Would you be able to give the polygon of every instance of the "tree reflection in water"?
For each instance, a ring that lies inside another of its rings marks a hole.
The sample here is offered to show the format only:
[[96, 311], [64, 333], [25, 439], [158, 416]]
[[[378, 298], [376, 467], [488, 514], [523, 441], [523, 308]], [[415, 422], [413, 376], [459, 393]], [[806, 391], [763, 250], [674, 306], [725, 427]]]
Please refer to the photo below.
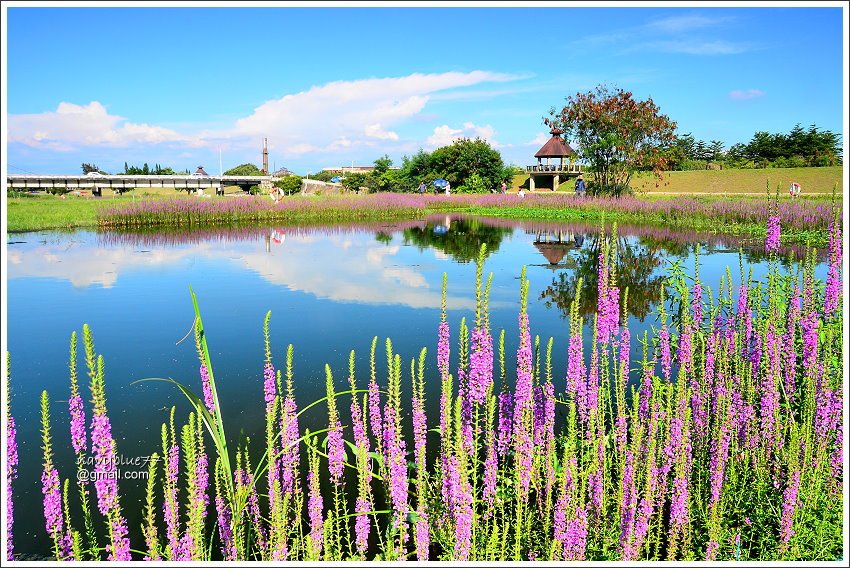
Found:
[[487, 245], [486, 252], [487, 256], [497, 251], [504, 237], [512, 234], [513, 228], [496, 226], [474, 218], [460, 218], [447, 215], [443, 217], [430, 216], [427, 220], [424, 227], [416, 227], [406, 228], [403, 232], [404, 243], [416, 245], [421, 251], [432, 247], [449, 255], [458, 262], [467, 263], [474, 261], [478, 256], [482, 242]]
[[[582, 242], [582, 246], [573, 246], [568, 250], [569, 259], [563, 263], [572, 270], [560, 271], [555, 277], [551, 285], [544, 289], [540, 296], [548, 308], [556, 307], [565, 320], [569, 317], [570, 306], [574, 299], [579, 279], [583, 279], [583, 288], [580, 296], [579, 311], [580, 315], [587, 318], [597, 311], [598, 301], [598, 278], [599, 258], [602, 242], [598, 232], [585, 235], [578, 233], [572, 234], [572, 243]], [[629, 289], [628, 302], [628, 313], [642, 320], [652, 312], [653, 305], [660, 299], [660, 288], [665, 276], [656, 272], [662, 263], [662, 247], [647, 246], [641, 242], [618, 235], [616, 274], [618, 287], [622, 290]]]

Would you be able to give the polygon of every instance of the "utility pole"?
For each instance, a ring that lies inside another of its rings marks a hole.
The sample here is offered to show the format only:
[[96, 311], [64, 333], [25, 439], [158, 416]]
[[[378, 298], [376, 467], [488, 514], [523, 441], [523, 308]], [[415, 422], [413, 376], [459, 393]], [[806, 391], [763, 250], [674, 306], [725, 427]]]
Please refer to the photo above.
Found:
[[269, 175], [268, 161], [268, 157], [267, 138], [264, 138], [263, 149], [263, 171], [265, 175]]

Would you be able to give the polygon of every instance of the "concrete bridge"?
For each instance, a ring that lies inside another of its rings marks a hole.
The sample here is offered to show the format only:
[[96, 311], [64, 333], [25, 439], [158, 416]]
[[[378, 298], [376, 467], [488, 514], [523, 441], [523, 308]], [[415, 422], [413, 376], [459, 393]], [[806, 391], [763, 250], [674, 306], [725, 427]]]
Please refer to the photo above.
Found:
[[7, 188], [24, 190], [79, 189], [91, 190], [94, 195], [100, 195], [103, 189], [109, 189], [118, 192], [140, 188], [171, 188], [189, 191], [202, 189], [207, 190], [214, 190], [218, 193], [223, 193], [224, 186], [238, 186], [246, 192], [254, 185], [269, 186], [278, 179], [272, 176], [211, 176], [189, 175], [107, 175], [101, 174], [65, 175], [9, 174], [7, 178]]

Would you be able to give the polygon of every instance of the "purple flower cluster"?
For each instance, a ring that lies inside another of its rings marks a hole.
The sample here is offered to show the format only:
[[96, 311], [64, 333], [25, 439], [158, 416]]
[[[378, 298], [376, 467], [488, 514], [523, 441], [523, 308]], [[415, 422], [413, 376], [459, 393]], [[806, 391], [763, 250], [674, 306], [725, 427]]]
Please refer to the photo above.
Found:
[[364, 497], [360, 496], [356, 502], [355, 511], [357, 514], [355, 524], [355, 542], [357, 550], [359, 554], [365, 554], [367, 550], [370, 530], [370, 521], [367, 513], [370, 509], [369, 504]]
[[44, 470], [41, 477], [42, 485], [43, 502], [46, 530], [57, 545], [60, 558], [67, 558], [70, 553], [70, 539], [64, 528], [61, 491], [58, 473], [52, 465], [48, 465]]
[[18, 451], [16, 439], [16, 429], [14, 417], [9, 412], [7, 406], [6, 448], [6, 493], [7, 515], [7, 531], [6, 535], [7, 551], [7, 560], [14, 560], [13, 551], [13, 508], [12, 481], [17, 478], [18, 455]]
[[484, 327], [477, 327], [472, 330], [469, 378], [469, 394], [471, 401], [477, 404], [483, 404], [487, 391], [493, 383], [493, 342], [488, 330]]
[[829, 266], [826, 280], [826, 284], [824, 300], [824, 316], [827, 317], [835, 313], [839, 307], [841, 292], [841, 278], [840, 274], [842, 258], [842, 249], [841, 228], [836, 219], [831, 222], [829, 230]]
[[786, 547], [794, 533], [792, 528], [793, 524], [793, 516], [798, 504], [798, 494], [801, 477], [801, 471], [794, 471], [791, 475], [787, 485], [783, 493], [783, 502], [781, 518], [780, 537], [783, 549]]
[[768, 218], [767, 225], [767, 233], [765, 241], [765, 251], [768, 253], [773, 253], [779, 251], [780, 239], [780, 217], [777, 215], [773, 215]]
[[211, 414], [215, 414], [215, 400], [212, 391], [208, 370], [205, 364], [201, 364], [199, 370], [205, 407]]
[[272, 364], [267, 362], [264, 366], [264, 399], [266, 403], [266, 413], [271, 414], [275, 398], [277, 396], [276, 387], [276, 379], [275, 370]]
[[609, 279], [609, 270], [604, 253], [599, 253], [598, 282], [598, 310], [597, 341], [601, 344], [607, 343], [617, 332], [619, 325], [619, 288], [610, 284]]
[[79, 394], [73, 394], [69, 400], [70, 426], [71, 440], [74, 451], [78, 455], [86, 451], [87, 445], [87, 439], [86, 422], [84, 410], [83, 401]]
[[221, 539], [221, 550], [224, 560], [237, 560], [237, 552], [231, 528], [231, 520], [232, 514], [230, 508], [221, 496], [216, 496], [215, 502], [217, 514], [217, 522], [220, 541]]
[[329, 469], [333, 483], [337, 485], [341, 484], [345, 463], [345, 453], [342, 427], [338, 419], [332, 426], [328, 433], [328, 453]]

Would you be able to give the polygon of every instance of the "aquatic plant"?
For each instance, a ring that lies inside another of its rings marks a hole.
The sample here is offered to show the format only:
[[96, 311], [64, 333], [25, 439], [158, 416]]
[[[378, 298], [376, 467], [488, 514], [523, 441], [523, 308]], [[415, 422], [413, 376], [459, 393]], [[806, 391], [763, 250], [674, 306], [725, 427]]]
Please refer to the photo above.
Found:
[[[529, 282], [520, 272], [517, 354], [505, 354], [505, 330], [493, 341], [488, 304], [491, 278], [484, 279], [485, 247], [477, 259], [475, 323], [449, 326], [444, 275], [442, 312], [436, 339], [437, 376], [427, 377], [425, 348], [406, 366], [388, 338], [385, 342], [385, 367], [378, 371], [377, 337], [372, 341], [367, 388], [357, 389], [354, 352], [349, 357], [348, 390], [337, 391], [333, 370], [326, 366], [326, 396], [299, 409], [295, 401], [292, 345], [287, 349], [285, 371], [274, 368], [268, 314], [263, 323], [265, 360], [256, 368], [264, 387], [256, 393], [258, 413], [265, 412], [265, 448], [229, 439], [197, 299], [193, 294], [195, 342], [201, 368], [195, 387], [164, 379], [178, 388], [192, 406], [181, 429], [175, 427], [176, 409], [162, 428], [162, 456], [151, 464], [142, 534], [145, 549], [132, 549], [133, 557], [174, 560], [396, 560], [403, 559], [504, 561], [509, 560], [833, 560], [842, 557], [843, 397], [840, 231], [834, 216], [827, 283], [814, 278], [814, 252], [808, 255], [801, 274], [781, 274], [774, 254], [766, 281], [752, 281], [742, 265], [739, 283], [728, 269], [717, 289], [676, 267], [660, 286], [663, 297], [653, 331], [633, 340], [627, 322], [629, 295], [619, 280], [617, 239], [601, 232], [596, 292], [600, 308], [586, 320], [579, 311], [581, 283], [570, 307], [567, 368], [560, 373], [551, 369], [552, 340], [541, 342], [527, 313]], [[107, 523], [98, 528], [107, 546], [82, 548], [52, 452], [48, 394], [42, 393], [45, 528], [57, 558], [128, 558], [131, 553], [116, 481], [95, 479], [98, 508]], [[93, 399], [91, 439], [98, 470], [110, 475], [116, 449], [106, 410], [103, 358], [95, 354], [88, 326], [83, 331]], [[71, 363], [71, 441], [74, 449], [86, 447], [76, 425], [82, 410], [74, 397], [77, 371]], [[328, 427], [302, 433], [297, 424], [304, 412], [325, 408]], [[440, 380], [439, 417], [426, 413], [425, 381]], [[642, 342], [643, 359], [630, 361], [631, 341]], [[409, 373], [410, 398], [401, 395], [404, 373]], [[339, 407], [340, 396], [350, 396], [349, 413]], [[630, 368], [640, 371], [637, 384], [629, 382]]]

